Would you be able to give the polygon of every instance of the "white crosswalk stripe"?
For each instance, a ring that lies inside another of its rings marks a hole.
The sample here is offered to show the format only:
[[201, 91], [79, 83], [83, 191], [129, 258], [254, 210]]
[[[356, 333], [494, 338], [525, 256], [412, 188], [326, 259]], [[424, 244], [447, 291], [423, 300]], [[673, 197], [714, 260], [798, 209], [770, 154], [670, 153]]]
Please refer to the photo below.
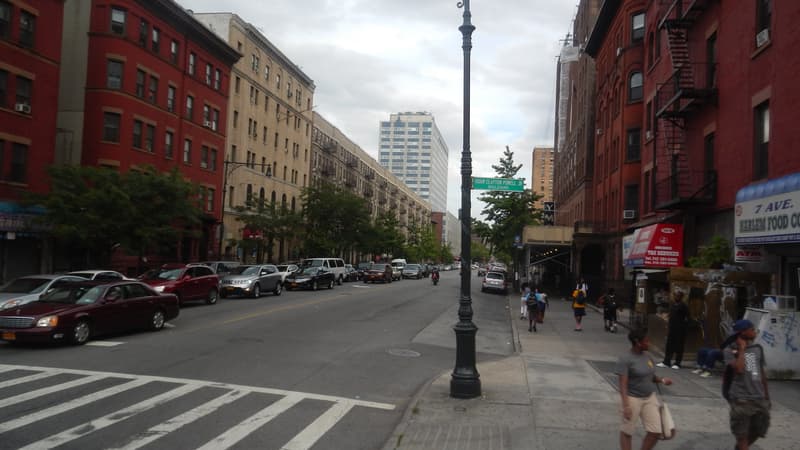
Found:
[[[141, 448], [171, 434], [194, 422], [220, 413], [220, 409], [236, 402], [251, 394], [268, 394], [267, 397], [248, 397], [251, 402], [257, 399], [268, 403], [259, 410], [235, 424], [228, 426], [198, 448], [212, 450], [231, 448], [304, 400], [314, 400], [332, 403], [326, 410], [311, 420], [307, 426], [280, 447], [286, 450], [307, 450], [313, 446], [355, 407], [394, 410], [394, 405], [326, 395], [188, 379], [42, 367], [4, 365], [0, 363], [0, 372], [4, 379], [0, 383], [0, 388], [24, 390], [26, 383], [61, 375], [74, 377], [66, 381], [54, 383], [0, 399], [0, 408], [18, 404], [51, 394], [60, 394], [65, 390], [83, 386], [83, 390], [90, 390], [93, 383], [116, 379], [118, 384], [35, 410], [26, 410], [24, 415], [0, 423], [0, 435], [79, 408], [94, 405], [114, 395], [131, 392], [135, 389], [152, 383], [167, 384], [165, 391], [138, 402], [63, 430], [53, 429], [51, 435], [22, 447], [26, 450], [47, 449], [67, 444], [118, 423], [166, 406], [167, 402], [176, 406], [203, 388], [211, 388], [219, 391], [215, 397], [185, 411], [179, 412], [142, 431], [134, 431], [128, 436], [120, 436], [117, 450], [133, 450]], [[8, 376], [14, 371], [23, 372], [17, 378]], [[140, 397], [147, 394], [133, 392]], [[108, 408], [97, 408], [107, 413]], [[268, 396], [279, 396], [277, 400]], [[75, 425], [76, 420], [66, 426]]]

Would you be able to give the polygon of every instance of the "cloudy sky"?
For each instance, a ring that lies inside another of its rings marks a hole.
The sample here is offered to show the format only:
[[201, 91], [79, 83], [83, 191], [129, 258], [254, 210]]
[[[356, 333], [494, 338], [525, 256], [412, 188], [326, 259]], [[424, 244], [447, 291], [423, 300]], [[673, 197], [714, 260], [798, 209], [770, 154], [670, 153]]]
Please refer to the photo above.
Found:
[[[315, 82], [314, 104], [316, 110], [377, 160], [379, 122], [394, 112], [427, 111], [433, 114], [449, 148], [448, 210], [455, 215], [460, 207], [463, 106], [463, 59], [461, 26], [463, 10], [458, 8], [455, 0], [230, 0], [176, 0], [183, 6], [196, 12], [233, 12], [254, 25]], [[472, 0], [470, 4], [475, 31], [472, 36], [471, 67], [471, 145], [474, 176], [495, 177], [491, 164], [497, 163], [506, 145], [510, 146], [517, 164], [525, 164], [518, 175], [530, 183], [531, 153], [534, 146], [553, 144], [556, 58], [563, 38], [570, 30], [577, 0]], [[472, 216], [477, 217], [484, 206], [475, 199], [480, 192], [473, 192]]]

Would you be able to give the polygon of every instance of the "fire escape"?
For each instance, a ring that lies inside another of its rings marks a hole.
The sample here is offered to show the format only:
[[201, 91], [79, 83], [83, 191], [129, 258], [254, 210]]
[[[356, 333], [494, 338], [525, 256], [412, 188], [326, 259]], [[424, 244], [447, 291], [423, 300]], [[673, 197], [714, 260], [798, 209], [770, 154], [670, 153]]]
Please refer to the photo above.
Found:
[[716, 172], [699, 166], [702, 158], [693, 158], [690, 165], [690, 152], [702, 152], [702, 147], [687, 148], [686, 129], [688, 119], [701, 107], [716, 103], [717, 90], [715, 84], [714, 61], [704, 62], [693, 61], [689, 49], [689, 33], [697, 19], [705, 12], [705, 8], [712, 0], [662, 0], [659, 29], [666, 31], [672, 66], [671, 74], [665, 82], [658, 85], [655, 100], [655, 114], [657, 125], [657, 134], [655, 142], [654, 208], [658, 210], [681, 210], [693, 206], [714, 204], [716, 196]]

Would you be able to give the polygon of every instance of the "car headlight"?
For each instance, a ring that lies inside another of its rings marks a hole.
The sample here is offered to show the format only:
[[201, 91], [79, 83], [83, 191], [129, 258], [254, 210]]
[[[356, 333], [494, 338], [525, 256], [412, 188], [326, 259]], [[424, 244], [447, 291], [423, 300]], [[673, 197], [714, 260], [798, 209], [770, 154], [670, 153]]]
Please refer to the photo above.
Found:
[[14, 299], [10, 300], [9, 300], [4, 303], [0, 304], [0, 310], [5, 309], [9, 309], [17, 306], [21, 304], [20, 300]]
[[53, 327], [57, 326], [58, 322], [58, 316], [47, 316], [38, 320], [36, 326], [39, 327]]
[[155, 291], [160, 293], [164, 292], [165, 288], [164, 284], [159, 286], [155, 286], [154, 289]]

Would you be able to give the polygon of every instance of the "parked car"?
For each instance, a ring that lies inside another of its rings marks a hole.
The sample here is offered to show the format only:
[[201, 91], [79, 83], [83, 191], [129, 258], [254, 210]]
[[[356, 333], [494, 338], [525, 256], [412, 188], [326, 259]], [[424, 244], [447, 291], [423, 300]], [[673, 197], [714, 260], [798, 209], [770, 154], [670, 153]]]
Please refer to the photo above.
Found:
[[174, 295], [159, 293], [149, 286], [140, 282], [130, 280], [111, 282], [84, 281], [64, 283], [47, 291], [37, 300], [14, 309], [0, 312], [0, 339], [10, 342], [69, 342], [80, 345], [95, 336], [141, 329], [161, 330], [166, 322], [178, 316], [179, 312], [178, 298]]
[[295, 264], [291, 263], [285, 264], [280, 264], [276, 266], [278, 271], [281, 275], [282, 283], [285, 285], [287, 277], [291, 274], [299, 270], [299, 266]]
[[0, 310], [17, 307], [33, 301], [37, 300], [41, 294], [53, 288], [65, 283], [72, 282], [85, 281], [86, 278], [70, 275], [45, 274], [41, 275], [34, 275], [19, 277], [6, 284], [0, 288]]
[[73, 271], [66, 274], [69, 275], [81, 277], [89, 280], [106, 281], [134, 280], [116, 271], [108, 270], [83, 270], [79, 271]]
[[396, 281], [397, 280], [402, 280], [402, 267], [395, 265], [391, 265], [392, 271], [392, 279]]
[[402, 278], [411, 278], [418, 279], [422, 278], [421, 268], [419, 264], [406, 264], [402, 270], [401, 274]]
[[334, 274], [335, 281], [340, 285], [341, 285], [344, 279], [345, 271], [345, 262], [340, 258], [307, 258], [302, 261], [301, 267], [305, 268], [308, 267], [321, 267], [326, 269]]
[[233, 269], [242, 264], [238, 261], [231, 260], [229, 261], [207, 261], [199, 263], [209, 267], [210, 267], [212, 271], [220, 276], [230, 273]]
[[430, 276], [431, 272], [433, 266], [431, 264], [423, 263], [421, 264], [420, 265], [420, 271], [422, 276], [426, 278]]
[[491, 271], [486, 274], [482, 283], [481, 292], [494, 291], [498, 291], [503, 294], [507, 294], [508, 292], [507, 282], [506, 282], [504, 273]]
[[351, 281], [357, 281], [360, 279], [359, 272], [350, 264], [345, 264], [345, 272], [344, 281], [350, 282]]
[[292, 274], [287, 279], [286, 289], [310, 289], [315, 291], [322, 286], [332, 289], [336, 281], [336, 275], [331, 271], [322, 267], [310, 266]]
[[171, 293], [175, 294], [181, 304], [186, 302], [202, 300], [209, 304], [215, 304], [218, 298], [219, 288], [219, 276], [213, 272], [210, 267], [198, 264], [166, 264], [160, 268], [148, 271], [140, 277], [141, 281], [153, 287], [156, 292]]
[[371, 262], [359, 262], [356, 267], [359, 276], [359, 280], [363, 280], [364, 275], [370, 268], [372, 264]]
[[477, 271], [477, 275], [478, 277], [482, 277], [486, 275], [487, 271], [487, 267], [484, 265], [480, 265]]
[[386, 283], [391, 283], [393, 279], [393, 270], [390, 264], [380, 263], [372, 263], [369, 269], [364, 274], [362, 279], [364, 283], [380, 281]]
[[276, 296], [282, 294], [283, 278], [277, 267], [273, 265], [243, 265], [235, 268], [221, 279], [220, 284], [220, 296], [224, 298], [231, 295], [250, 296], [254, 298], [259, 298], [263, 292], [271, 292]]

